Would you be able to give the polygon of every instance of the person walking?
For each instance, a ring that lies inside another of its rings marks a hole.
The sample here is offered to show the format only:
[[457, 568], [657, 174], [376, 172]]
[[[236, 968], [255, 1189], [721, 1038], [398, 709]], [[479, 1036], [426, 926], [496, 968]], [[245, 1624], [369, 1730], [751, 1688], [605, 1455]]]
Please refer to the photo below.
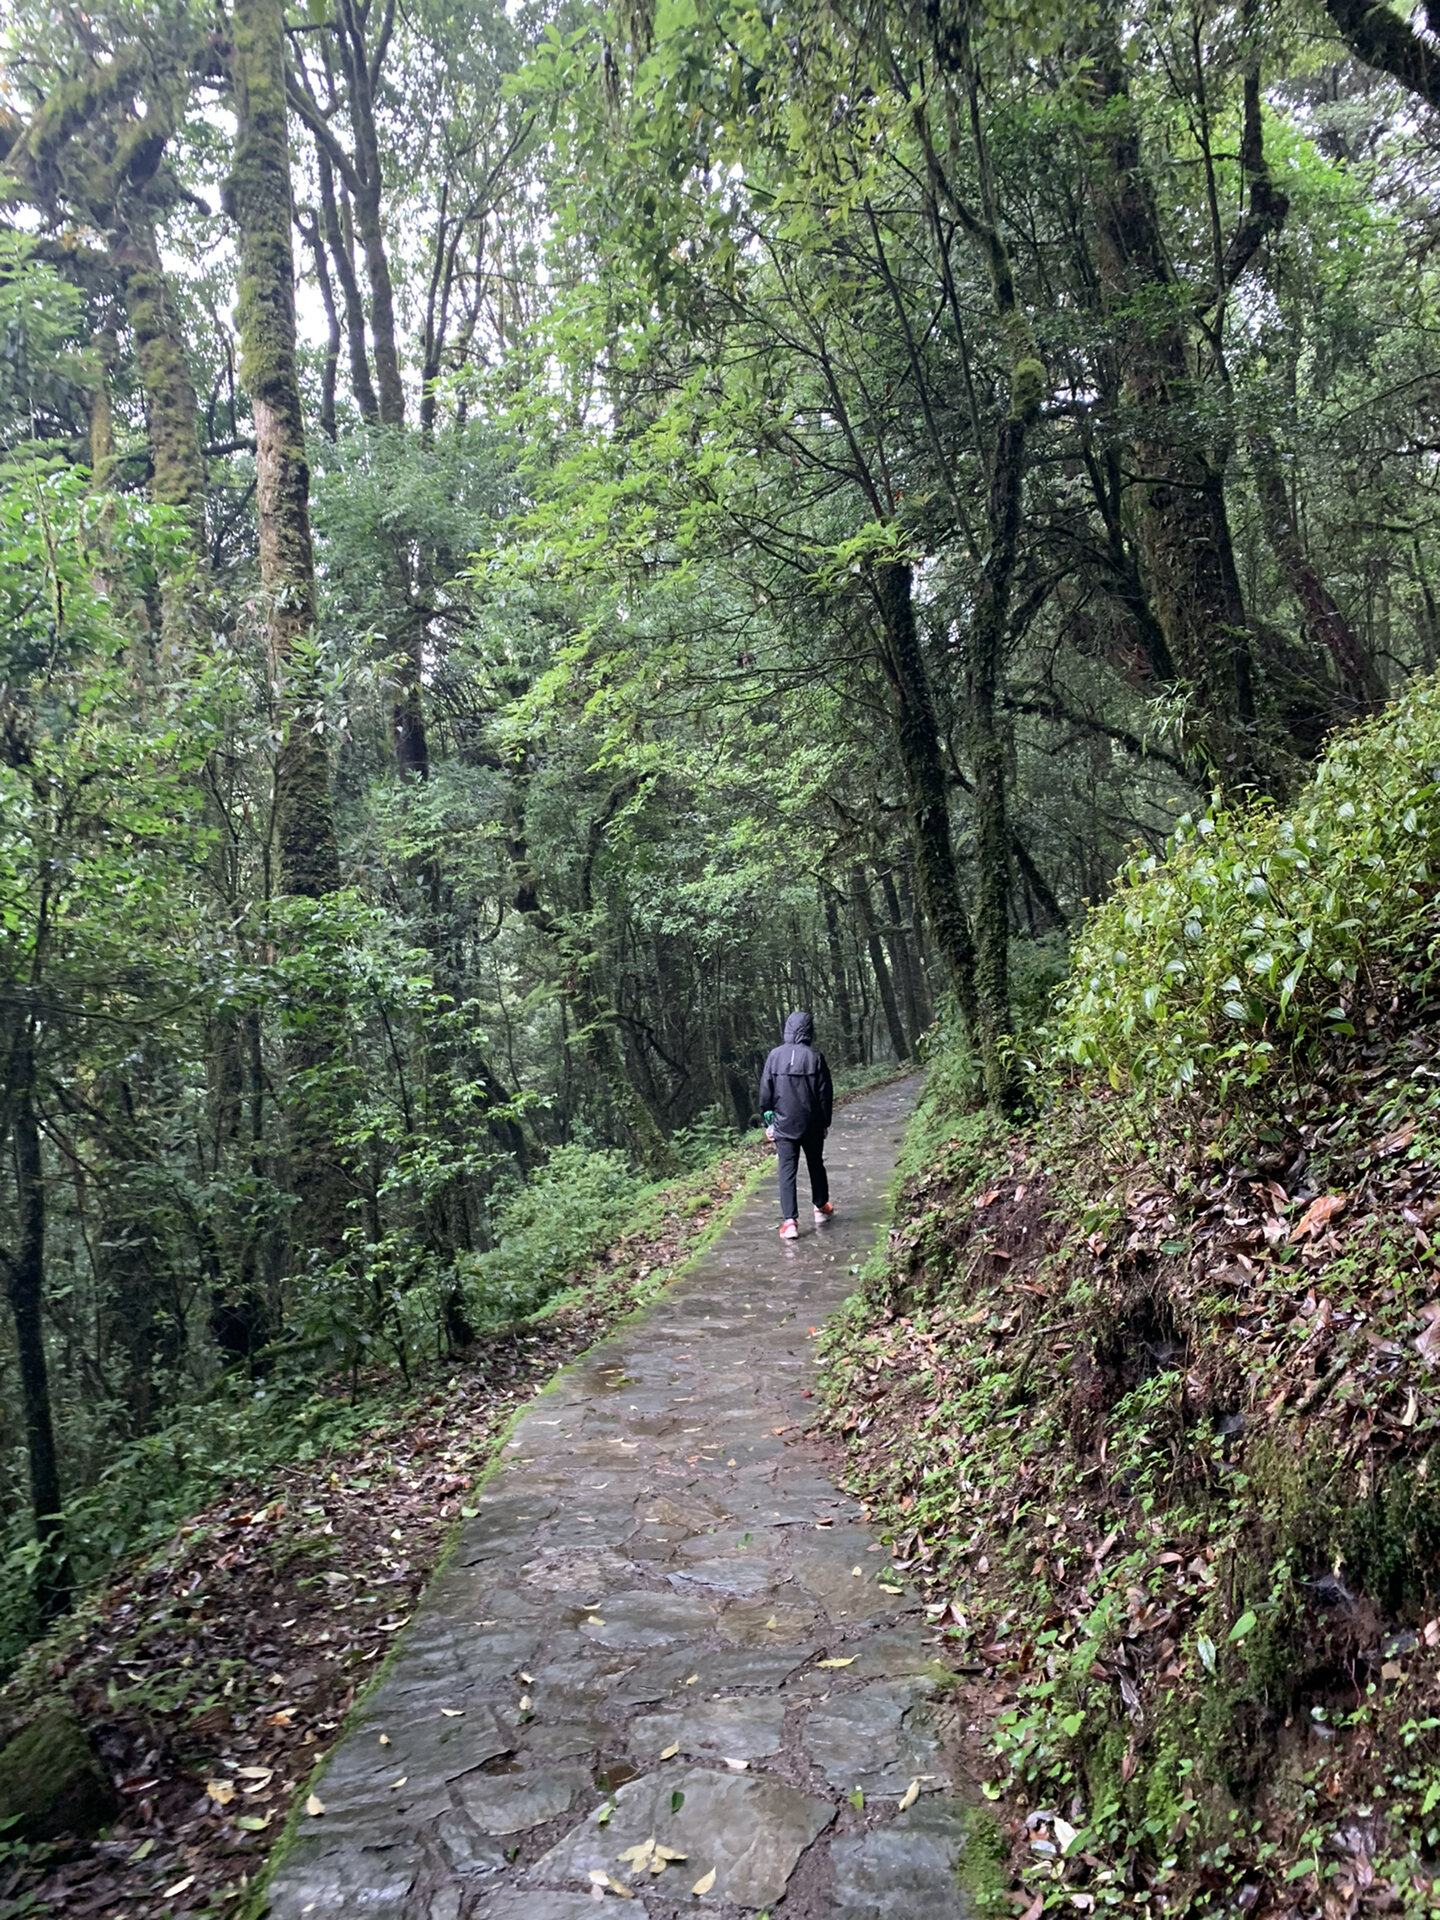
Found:
[[810, 1183], [815, 1224], [822, 1227], [833, 1215], [822, 1147], [832, 1118], [833, 1092], [829, 1068], [823, 1055], [813, 1046], [814, 1026], [810, 1013], [796, 1010], [786, 1020], [783, 1042], [768, 1054], [760, 1081], [759, 1102], [769, 1138], [776, 1144], [782, 1217], [779, 1233], [783, 1241], [798, 1237], [797, 1173], [800, 1154], [803, 1149]]

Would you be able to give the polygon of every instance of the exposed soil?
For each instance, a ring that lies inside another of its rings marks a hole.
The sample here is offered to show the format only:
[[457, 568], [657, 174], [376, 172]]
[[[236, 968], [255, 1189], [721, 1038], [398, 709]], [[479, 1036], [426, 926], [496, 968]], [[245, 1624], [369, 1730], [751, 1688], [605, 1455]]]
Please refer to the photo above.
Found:
[[[1440, 1441], [1440, 1289], [1432, 1224], [1440, 1217], [1440, 1129], [1427, 1096], [1440, 1035], [1429, 1021], [1357, 1047], [1321, 1098], [1314, 1089], [1245, 1157], [1208, 1147], [1201, 1127], [1167, 1159], [1140, 1156], [1112, 1129], [1102, 1099], [1035, 1132], [956, 1137], [900, 1196], [887, 1271], [830, 1355], [826, 1417], [851, 1450], [849, 1484], [888, 1531], [897, 1568], [943, 1606], [966, 1715], [989, 1751], [989, 1788], [1014, 1844], [1012, 1890], [1020, 1903], [1098, 1899], [1133, 1910], [1338, 1919], [1431, 1897], [1422, 1806], [1440, 1758], [1440, 1517], [1427, 1482]], [[1120, 1859], [1096, 1839], [1058, 1874], [1036, 1850], [1056, 1807], [1077, 1828], [1106, 1800], [1132, 1842]], [[1032, 1786], [1015, 1757], [1015, 1726], [1035, 1728]], [[1185, 1752], [1196, 1769], [1189, 1786], [1173, 1769]]]

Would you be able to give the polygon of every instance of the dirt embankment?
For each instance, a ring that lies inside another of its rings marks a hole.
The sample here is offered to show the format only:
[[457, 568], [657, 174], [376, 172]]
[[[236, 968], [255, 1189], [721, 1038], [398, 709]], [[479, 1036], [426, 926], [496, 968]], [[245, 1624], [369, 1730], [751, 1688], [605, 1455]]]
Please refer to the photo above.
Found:
[[1431, 1232], [1440, 1213], [1440, 1125], [1431, 1107], [1438, 1029], [1423, 1022], [1357, 1052], [1323, 1097], [1311, 1088], [1243, 1155], [1199, 1129], [1168, 1154], [1140, 1154], [1104, 1099], [1011, 1134], [968, 1121], [902, 1192], [886, 1257], [830, 1346], [826, 1418], [849, 1443], [851, 1483], [889, 1530], [897, 1564], [927, 1585], [981, 1755], [977, 1780], [998, 1821], [981, 1908], [1243, 1913], [1300, 1916], [1428, 1909], [1440, 1818], [1440, 1418], [1440, 1291]]

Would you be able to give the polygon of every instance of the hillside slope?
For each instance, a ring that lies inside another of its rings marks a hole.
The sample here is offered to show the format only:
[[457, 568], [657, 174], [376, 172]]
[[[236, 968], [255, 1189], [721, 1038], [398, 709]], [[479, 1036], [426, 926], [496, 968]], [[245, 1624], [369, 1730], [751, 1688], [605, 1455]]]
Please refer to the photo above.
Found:
[[1383, 719], [1341, 740], [1292, 811], [1219, 816], [1183, 829], [1167, 861], [1137, 864], [1087, 926], [1037, 1073], [1039, 1119], [1014, 1132], [959, 1112], [944, 1061], [916, 1122], [890, 1241], [830, 1342], [826, 1419], [850, 1444], [852, 1484], [888, 1528], [897, 1564], [927, 1587], [983, 1757], [970, 1875], [981, 1912], [1112, 1911], [1318, 1916], [1429, 1911], [1440, 1898], [1440, 1398], [1440, 1297], [1431, 1227], [1440, 1213], [1440, 1014], [1436, 970], [1440, 708], [1425, 685]]

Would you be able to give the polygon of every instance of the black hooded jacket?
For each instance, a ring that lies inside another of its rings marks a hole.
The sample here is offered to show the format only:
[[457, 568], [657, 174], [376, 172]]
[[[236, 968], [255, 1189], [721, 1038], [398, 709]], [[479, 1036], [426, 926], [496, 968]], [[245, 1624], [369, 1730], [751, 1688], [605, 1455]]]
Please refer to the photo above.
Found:
[[813, 1129], [828, 1129], [832, 1119], [833, 1093], [830, 1073], [823, 1055], [813, 1048], [813, 1020], [809, 1013], [796, 1011], [786, 1021], [783, 1043], [769, 1053], [761, 1077], [758, 1102], [762, 1113], [773, 1110], [775, 1136], [798, 1140]]

